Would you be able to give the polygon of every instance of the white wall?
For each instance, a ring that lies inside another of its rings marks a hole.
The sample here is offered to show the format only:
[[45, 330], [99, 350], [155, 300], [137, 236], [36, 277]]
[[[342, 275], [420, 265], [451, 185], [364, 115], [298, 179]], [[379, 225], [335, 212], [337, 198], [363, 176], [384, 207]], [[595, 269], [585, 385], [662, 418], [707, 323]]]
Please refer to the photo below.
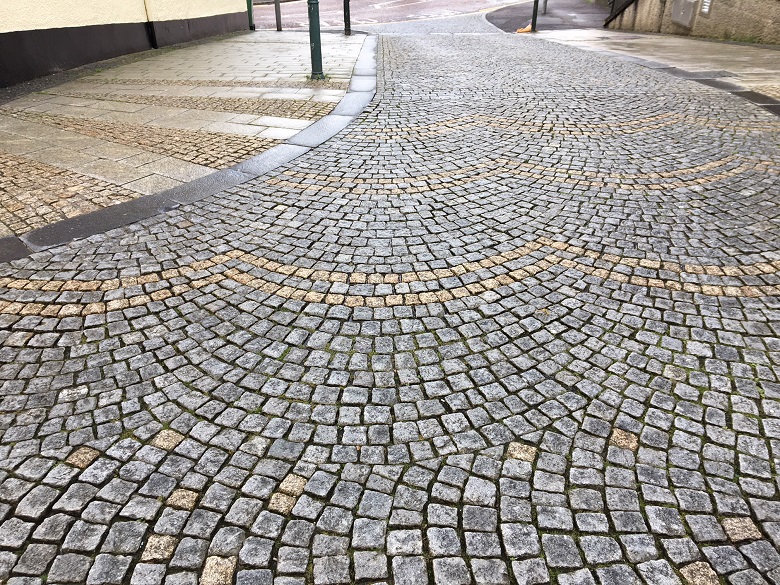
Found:
[[18, 31], [72, 27], [104, 24], [175, 20], [211, 16], [246, 11], [246, 0], [44, 0], [0, 0], [0, 33]]
[[0, 33], [15, 31], [58, 28], [115, 23], [146, 22], [146, 11], [144, 7], [144, 0], [45, 0], [0, 0]]
[[147, 9], [150, 21], [165, 21], [204, 17], [222, 14], [228, 14], [246, 11], [247, 7], [246, 0], [146, 0]]

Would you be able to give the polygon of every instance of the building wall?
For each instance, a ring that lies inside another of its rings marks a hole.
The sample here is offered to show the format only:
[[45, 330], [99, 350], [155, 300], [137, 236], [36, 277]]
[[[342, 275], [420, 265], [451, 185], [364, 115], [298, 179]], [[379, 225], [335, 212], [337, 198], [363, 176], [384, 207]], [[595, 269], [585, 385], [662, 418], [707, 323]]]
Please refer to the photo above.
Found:
[[780, 0], [711, 0], [709, 15], [701, 14], [702, 0], [697, 0], [692, 28], [688, 28], [672, 21], [672, 8], [675, 0], [638, 0], [609, 25], [609, 28], [642, 32], [655, 32], [770, 44], [780, 44]]
[[247, 5], [245, 0], [146, 0], [150, 21], [168, 21], [179, 20], [183, 18], [191, 19], [239, 12], [246, 12]]
[[45, 0], [0, 0], [0, 88], [81, 65], [130, 53], [249, 28], [246, 0]]
[[[75, 2], [71, 0], [48, 0], [44, 2], [37, 0], [4, 0], [0, 5], [0, 33], [15, 31], [33, 30], [119, 23], [137, 23], [146, 21], [146, 14], [144, 0], [108, 0]], [[82, 9], [74, 9], [74, 4], [80, 4]]]

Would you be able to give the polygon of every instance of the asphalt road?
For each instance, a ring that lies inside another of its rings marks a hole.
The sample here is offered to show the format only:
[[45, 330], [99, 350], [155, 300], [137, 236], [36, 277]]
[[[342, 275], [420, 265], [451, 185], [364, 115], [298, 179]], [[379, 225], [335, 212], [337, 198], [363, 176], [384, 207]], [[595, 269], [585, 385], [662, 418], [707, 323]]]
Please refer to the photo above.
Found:
[[[363, 0], [353, 0], [350, 5], [353, 28], [362, 25], [446, 17], [470, 13], [515, 4], [517, 0], [388, 0], [377, 2], [367, 2]], [[308, 27], [307, 2], [302, 0], [291, 2], [284, 2], [281, 6], [283, 29]], [[343, 26], [343, 0], [320, 0], [320, 9], [321, 27], [326, 28]], [[255, 22], [258, 29], [275, 28], [274, 5], [255, 5]]]
[[[605, 20], [609, 13], [608, 6], [588, 0], [547, 0], [547, 12], [543, 13], [544, 0], [540, 0], [540, 5], [537, 23], [537, 31], [594, 28], [602, 28]], [[528, 25], [532, 17], [533, 5], [532, 1], [500, 8], [487, 14], [488, 21], [506, 32], [513, 32]]]

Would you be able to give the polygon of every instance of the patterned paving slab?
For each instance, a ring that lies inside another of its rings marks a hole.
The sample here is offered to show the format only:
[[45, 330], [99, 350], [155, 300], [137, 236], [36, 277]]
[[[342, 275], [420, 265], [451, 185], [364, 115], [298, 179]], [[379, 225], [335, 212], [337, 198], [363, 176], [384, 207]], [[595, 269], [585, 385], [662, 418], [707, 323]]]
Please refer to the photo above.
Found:
[[343, 38], [338, 35], [325, 35], [326, 64], [329, 80], [313, 83], [306, 78], [310, 66], [307, 36], [296, 33], [259, 32], [147, 54], [135, 62], [97, 72], [74, 81], [17, 99], [0, 108], [0, 236], [20, 235], [47, 224], [174, 187], [244, 161], [284, 141], [329, 113], [345, 94], [365, 35]]
[[635, 65], [526, 37], [493, 34], [479, 18], [432, 24], [398, 26], [380, 41], [379, 94], [362, 116], [334, 139], [268, 175], [189, 207], [5, 265], [0, 271], [0, 427], [0, 573], [14, 583], [182, 583], [297, 583], [760, 584], [780, 581], [780, 499], [777, 482], [780, 416], [779, 118], [727, 93]]

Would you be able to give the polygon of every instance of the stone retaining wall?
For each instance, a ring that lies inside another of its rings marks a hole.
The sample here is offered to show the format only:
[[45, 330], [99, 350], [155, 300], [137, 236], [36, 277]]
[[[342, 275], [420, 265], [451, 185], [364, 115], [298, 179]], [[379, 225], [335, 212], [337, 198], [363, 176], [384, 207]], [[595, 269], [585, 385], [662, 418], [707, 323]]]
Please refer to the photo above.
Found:
[[708, 14], [706, 14], [706, 0], [697, 0], [694, 4], [694, 14], [692, 26], [688, 28], [673, 21], [672, 13], [675, 0], [638, 0], [608, 26], [613, 29], [643, 32], [655, 32], [770, 44], [780, 44], [780, 0], [710, 0]]

